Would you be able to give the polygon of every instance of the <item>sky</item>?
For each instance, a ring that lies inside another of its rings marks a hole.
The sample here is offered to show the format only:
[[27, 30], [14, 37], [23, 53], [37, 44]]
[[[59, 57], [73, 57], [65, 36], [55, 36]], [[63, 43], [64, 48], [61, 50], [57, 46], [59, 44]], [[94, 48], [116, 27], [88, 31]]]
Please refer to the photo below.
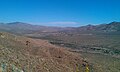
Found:
[[40, 25], [51, 26], [61, 26], [65, 27], [70, 26], [76, 27], [77, 26], [81, 26], [89, 24], [98, 24], [107, 23], [115, 21], [120, 21], [120, 0], [0, 0], [0, 22], [8, 23], [11, 22], [22, 22], [34, 24]]

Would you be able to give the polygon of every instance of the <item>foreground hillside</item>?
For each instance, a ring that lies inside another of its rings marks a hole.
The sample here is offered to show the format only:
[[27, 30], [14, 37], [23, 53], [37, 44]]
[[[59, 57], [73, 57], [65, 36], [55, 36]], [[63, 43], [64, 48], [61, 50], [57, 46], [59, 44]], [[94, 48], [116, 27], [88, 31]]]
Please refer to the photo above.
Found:
[[[23, 37], [17, 36], [7, 33], [5, 33], [1, 32], [0, 35], [0, 72], [33, 72], [85, 72], [86, 68], [86, 66], [84, 65], [90, 64], [87, 61], [82, 58], [76, 53], [71, 52], [67, 49], [65, 49], [61, 47], [56, 46], [51, 44], [47, 41], [46, 40], [34, 39]], [[92, 69], [93, 67], [89, 65], [89, 66], [87, 67]], [[29, 41], [28, 45], [27, 43], [26, 45], [26, 41]]]

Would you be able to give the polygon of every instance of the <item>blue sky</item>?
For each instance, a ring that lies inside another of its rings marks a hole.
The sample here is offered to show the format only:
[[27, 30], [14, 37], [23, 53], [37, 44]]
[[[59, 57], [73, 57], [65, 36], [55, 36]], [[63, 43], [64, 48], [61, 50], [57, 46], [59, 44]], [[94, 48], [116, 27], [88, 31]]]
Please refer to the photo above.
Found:
[[120, 0], [0, 0], [0, 22], [16, 22], [16, 21], [29, 23], [42, 25], [55, 26], [80, 26], [90, 24], [95, 24], [108, 23], [114, 21], [120, 21]]

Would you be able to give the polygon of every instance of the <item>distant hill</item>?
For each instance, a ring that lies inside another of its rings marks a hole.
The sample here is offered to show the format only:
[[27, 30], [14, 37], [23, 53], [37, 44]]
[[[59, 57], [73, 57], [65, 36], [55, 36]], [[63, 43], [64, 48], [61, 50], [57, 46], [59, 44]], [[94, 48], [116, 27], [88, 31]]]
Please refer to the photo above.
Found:
[[89, 25], [78, 27], [52, 27], [46, 26], [34, 25], [26, 23], [18, 22], [14, 22], [12, 23], [0, 23], [0, 31], [8, 32], [16, 34], [22, 34], [20, 35], [27, 34], [37, 34], [46, 33], [44, 34], [48, 33], [59, 32], [57, 33], [62, 32], [71, 33], [75, 33], [84, 32], [82, 33], [87, 32], [95, 32], [93, 31], [98, 32], [120, 32], [120, 22], [112, 22], [107, 24], [93, 25]]
[[109, 31], [120, 31], [120, 22], [110, 22], [112, 23], [100, 25], [96, 26], [96, 30]]
[[120, 22], [112, 22], [108, 24], [106, 24], [94, 25], [90, 25], [79, 27], [78, 26], [77, 30], [82, 31], [103, 31], [107, 32], [116, 31], [120, 31]]
[[47, 32], [54, 32], [68, 29], [70, 28], [55, 27], [42, 26], [38, 25], [34, 25], [26, 23], [18, 22], [14, 22], [12, 23], [0, 23], [0, 31], [4, 31], [17, 34], [21, 34], [32, 33]]

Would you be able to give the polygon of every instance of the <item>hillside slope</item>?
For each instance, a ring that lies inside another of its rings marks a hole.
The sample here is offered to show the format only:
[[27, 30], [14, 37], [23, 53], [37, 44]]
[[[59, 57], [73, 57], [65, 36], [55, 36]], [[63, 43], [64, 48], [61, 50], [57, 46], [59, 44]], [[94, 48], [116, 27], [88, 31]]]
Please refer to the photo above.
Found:
[[[68, 50], [61, 47], [56, 46], [51, 44], [47, 41], [46, 40], [34, 39], [23, 37], [16, 36], [8, 33], [2, 33], [4, 32], [0, 33], [0, 70], [8, 72], [8, 71], [13, 72], [11, 71], [17, 72], [15, 71], [25, 72], [23, 71], [31, 72], [29, 71], [36, 72], [74, 72], [79, 71], [79, 70], [83, 72], [85, 71], [85, 66], [84, 68], [83, 64], [87, 63], [76, 53], [69, 52]], [[26, 46], [26, 41], [27, 41], [31, 42], [27, 45]]]

